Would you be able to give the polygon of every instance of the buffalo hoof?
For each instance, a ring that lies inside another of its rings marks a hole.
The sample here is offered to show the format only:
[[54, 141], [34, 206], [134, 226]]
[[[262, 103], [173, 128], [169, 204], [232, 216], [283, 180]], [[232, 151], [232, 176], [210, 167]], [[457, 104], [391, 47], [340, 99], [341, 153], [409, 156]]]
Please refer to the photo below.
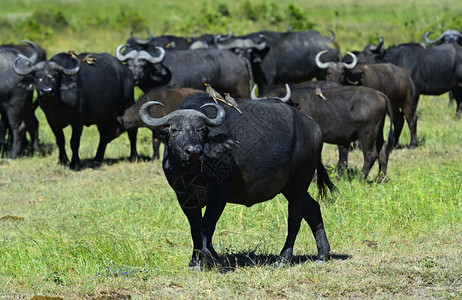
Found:
[[194, 253], [194, 254], [188, 265], [191, 270], [207, 270], [218, 267], [218, 260], [212, 256], [204, 254], [202, 251], [198, 253]]
[[290, 259], [287, 259], [283, 257], [279, 256], [276, 262], [273, 266], [274, 268], [281, 269], [287, 266], [290, 266]]
[[330, 260], [330, 255], [328, 254], [324, 254], [322, 255], [318, 255], [316, 258], [315, 263], [318, 264], [324, 264], [325, 262]]

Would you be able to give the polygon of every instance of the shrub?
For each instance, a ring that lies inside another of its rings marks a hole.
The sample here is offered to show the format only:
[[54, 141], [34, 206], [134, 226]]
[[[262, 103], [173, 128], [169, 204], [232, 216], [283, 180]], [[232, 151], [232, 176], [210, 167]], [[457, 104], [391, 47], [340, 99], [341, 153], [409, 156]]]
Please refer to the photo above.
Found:
[[13, 32], [18, 35], [26, 39], [42, 42], [46, 40], [49, 40], [53, 37], [55, 29], [63, 29], [69, 25], [67, 20], [61, 11], [46, 8], [48, 9], [39, 10], [35, 11], [32, 15], [21, 21], [13, 27]]

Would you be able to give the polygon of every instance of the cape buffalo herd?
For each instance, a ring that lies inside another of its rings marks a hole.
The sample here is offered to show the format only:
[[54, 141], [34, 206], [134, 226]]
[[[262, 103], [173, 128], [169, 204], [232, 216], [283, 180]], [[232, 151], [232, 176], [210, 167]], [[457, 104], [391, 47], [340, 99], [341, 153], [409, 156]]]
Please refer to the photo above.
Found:
[[[99, 143], [93, 160], [97, 166], [104, 161], [105, 150], [109, 142], [126, 132], [130, 143], [129, 161], [138, 161], [137, 142], [138, 127], [146, 127], [152, 131], [153, 161], [160, 156], [159, 145], [164, 144], [162, 165], [167, 181], [176, 194], [178, 202], [189, 222], [192, 240], [192, 254], [189, 266], [193, 268], [217, 264], [219, 257], [212, 244], [215, 227], [228, 202], [249, 206], [272, 199], [282, 193], [288, 201], [288, 232], [275, 266], [282, 267], [290, 260], [302, 219], [306, 220], [313, 234], [317, 247], [316, 261], [323, 262], [331, 257], [330, 249], [319, 205], [308, 192], [311, 181], [317, 181], [320, 199], [337, 190], [321, 160], [323, 142], [338, 146], [338, 161], [336, 168], [341, 175], [348, 172], [348, 156], [353, 143], [359, 144], [364, 162], [358, 177], [361, 181], [366, 180], [374, 164], [378, 162], [378, 175], [375, 180], [380, 183], [386, 178], [390, 153], [397, 146], [405, 120], [410, 130], [410, 148], [418, 147], [416, 111], [420, 95], [439, 95], [449, 91], [457, 102], [456, 119], [462, 114], [462, 33], [451, 28], [431, 40], [431, 32], [424, 32], [422, 43], [404, 43], [384, 48], [383, 36], [377, 44], [367, 44], [362, 51], [347, 52], [343, 57], [333, 31], [330, 38], [315, 30], [278, 32], [265, 30], [239, 35], [231, 33], [184, 37], [171, 35], [136, 37], [131, 33], [127, 40], [116, 44], [113, 54], [69, 51], [60, 52], [47, 59], [45, 50], [32, 41], [15, 44], [0, 45], [0, 151], [8, 153], [8, 159], [17, 158], [29, 143], [34, 153], [40, 152], [39, 124], [34, 111], [39, 107], [55, 137], [58, 150], [58, 163], [76, 171], [87, 166], [79, 157], [80, 142], [84, 126], [96, 125], [99, 133]], [[70, 147], [72, 151], [71, 159], [66, 155], [64, 129], [71, 125]], [[135, 101], [136, 89], [143, 94]], [[30, 144], [26, 137], [26, 131], [30, 136]]]

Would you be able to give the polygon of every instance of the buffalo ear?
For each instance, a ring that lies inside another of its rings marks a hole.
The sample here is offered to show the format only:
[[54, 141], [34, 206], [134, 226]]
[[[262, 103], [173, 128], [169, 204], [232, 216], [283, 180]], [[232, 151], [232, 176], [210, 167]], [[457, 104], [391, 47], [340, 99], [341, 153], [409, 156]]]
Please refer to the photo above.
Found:
[[74, 81], [74, 80], [69, 77], [65, 76], [63, 76], [63, 80], [62, 78], [60, 89], [63, 90], [67, 90], [77, 88], [77, 84]]
[[167, 127], [165, 127], [161, 129], [156, 129], [155, 132], [156, 137], [160, 140], [165, 143], [168, 141], [169, 133], [169, 128]]
[[34, 87], [33, 80], [31, 77], [25, 76], [27, 77], [23, 77], [18, 84], [17, 87], [24, 89], [28, 91], [33, 91]]
[[208, 136], [206, 146], [207, 144], [210, 148], [206, 151], [209, 155], [213, 157], [218, 156], [216, 157], [221, 156], [222, 153], [224, 153], [232, 151], [232, 149], [236, 147], [239, 142], [236, 140], [230, 139], [226, 134], [220, 133], [222, 134], [209, 134]]

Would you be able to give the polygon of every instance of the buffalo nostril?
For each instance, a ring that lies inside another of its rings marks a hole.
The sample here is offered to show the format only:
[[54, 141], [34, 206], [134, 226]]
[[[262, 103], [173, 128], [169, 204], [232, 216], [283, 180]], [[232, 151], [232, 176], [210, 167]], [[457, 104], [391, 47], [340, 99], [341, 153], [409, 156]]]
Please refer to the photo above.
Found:
[[192, 146], [194, 145], [189, 145], [184, 149], [184, 153], [189, 156], [202, 156], [204, 152], [202, 146], [198, 145]]

